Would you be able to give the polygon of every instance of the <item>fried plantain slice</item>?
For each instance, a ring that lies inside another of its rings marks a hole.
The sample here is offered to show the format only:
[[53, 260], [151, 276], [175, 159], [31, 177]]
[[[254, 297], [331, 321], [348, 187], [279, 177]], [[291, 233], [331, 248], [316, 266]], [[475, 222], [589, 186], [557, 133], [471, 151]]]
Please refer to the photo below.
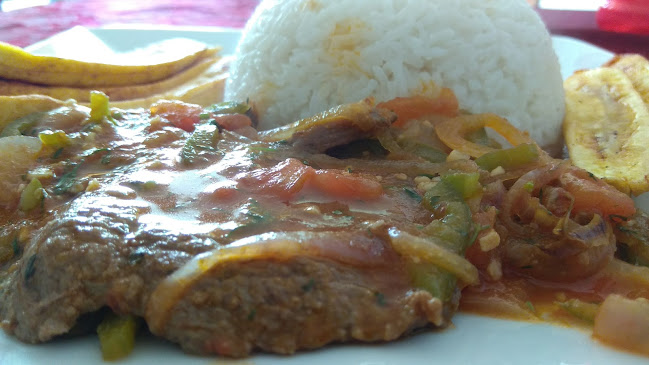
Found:
[[615, 56], [612, 60], [605, 64], [604, 66], [618, 69], [625, 73], [632, 83], [637, 92], [640, 94], [644, 103], [649, 105], [649, 60], [638, 54], [624, 54]]
[[20, 48], [0, 41], [0, 77], [6, 79], [53, 86], [88, 87], [128, 86], [159, 81], [168, 78], [201, 60], [218, 52], [221, 48], [210, 48], [200, 43], [192, 43], [188, 46], [189, 52], [178, 57], [158, 63], [135, 65], [124, 65], [87, 62], [70, 59], [46, 56], [34, 55]]
[[181, 90], [190, 89], [217, 79], [223, 79], [222, 75], [226, 73], [229, 60], [216, 55], [212, 55], [203, 59], [186, 69], [166, 79], [151, 83], [135, 85], [111, 87], [71, 87], [36, 85], [17, 81], [0, 79], [0, 95], [16, 96], [21, 95], [45, 95], [61, 100], [75, 99], [78, 103], [88, 103], [90, 99], [90, 92], [94, 90], [102, 91], [110, 97], [111, 101], [128, 101], [149, 98], [154, 96], [158, 97], [162, 94], [168, 94], [177, 89]]
[[563, 126], [566, 143], [571, 159], [574, 164], [605, 180], [623, 192], [637, 195], [649, 191], [649, 111], [640, 94], [634, 87], [634, 82], [619, 68], [602, 67], [590, 70], [580, 71], [566, 79], [564, 86], [566, 93], [566, 113]]

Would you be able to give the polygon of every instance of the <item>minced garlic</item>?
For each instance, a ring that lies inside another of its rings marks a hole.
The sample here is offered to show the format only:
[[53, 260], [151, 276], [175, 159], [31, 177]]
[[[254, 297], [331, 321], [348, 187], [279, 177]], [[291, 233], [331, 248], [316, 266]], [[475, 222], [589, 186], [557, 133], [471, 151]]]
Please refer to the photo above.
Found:
[[500, 245], [500, 237], [498, 233], [492, 228], [479, 239], [479, 244], [482, 251], [485, 252], [492, 250]]

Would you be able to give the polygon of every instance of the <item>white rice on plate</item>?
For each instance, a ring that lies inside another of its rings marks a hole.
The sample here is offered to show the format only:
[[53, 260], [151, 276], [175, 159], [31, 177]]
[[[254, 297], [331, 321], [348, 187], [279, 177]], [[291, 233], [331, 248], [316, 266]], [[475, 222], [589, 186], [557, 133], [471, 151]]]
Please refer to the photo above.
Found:
[[559, 64], [553, 50], [550, 35], [536, 12], [523, 0], [266, 0], [261, 3], [249, 21], [239, 42], [226, 87], [226, 100], [250, 100], [260, 112], [260, 129], [269, 129], [317, 113], [339, 104], [358, 101], [371, 96], [378, 102], [400, 96], [435, 93], [439, 86], [451, 88], [459, 98], [460, 108], [474, 113], [491, 112], [505, 117], [521, 129], [527, 130], [540, 145], [548, 147], [561, 143], [561, 125], [564, 113], [564, 96]]

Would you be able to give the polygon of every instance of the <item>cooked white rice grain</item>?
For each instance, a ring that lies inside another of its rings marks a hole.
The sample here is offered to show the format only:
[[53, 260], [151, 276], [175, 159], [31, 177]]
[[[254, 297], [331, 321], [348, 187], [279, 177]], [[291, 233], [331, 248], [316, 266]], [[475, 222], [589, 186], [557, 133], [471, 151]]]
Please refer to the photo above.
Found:
[[371, 95], [378, 102], [419, 93], [434, 93], [438, 86], [450, 87], [456, 94], [461, 108], [474, 113], [491, 112], [505, 117], [521, 129], [528, 130], [533, 138], [545, 147], [559, 143], [564, 112], [564, 97], [559, 65], [546, 28], [534, 10], [523, 0], [268, 0], [261, 3], [247, 25], [239, 44], [226, 88], [226, 98], [230, 100], [251, 100], [261, 113], [260, 128], [268, 129], [320, 112], [338, 104], [357, 101]]

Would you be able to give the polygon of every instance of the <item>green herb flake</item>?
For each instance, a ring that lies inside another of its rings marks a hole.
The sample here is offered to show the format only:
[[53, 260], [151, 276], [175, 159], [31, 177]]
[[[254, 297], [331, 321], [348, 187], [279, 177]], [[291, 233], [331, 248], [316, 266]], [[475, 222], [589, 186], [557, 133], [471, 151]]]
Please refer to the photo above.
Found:
[[65, 148], [61, 147], [57, 149], [51, 156], [52, 159], [58, 159], [61, 155], [64, 149]]
[[531, 312], [536, 313], [535, 307], [533, 305], [530, 301], [526, 301], [525, 304]]
[[111, 159], [111, 151], [107, 151], [105, 155], [101, 158], [100, 163], [104, 165], [106, 165], [110, 163]]
[[523, 241], [528, 244], [532, 245], [536, 245], [537, 241], [535, 239], [531, 238], [523, 238]]
[[636, 237], [640, 237], [640, 234], [636, 231], [623, 226], [618, 226], [617, 228], [620, 232]]
[[128, 261], [130, 265], [136, 265], [142, 262], [145, 256], [145, 253], [143, 252], [132, 252], [128, 257]]
[[93, 131], [97, 125], [96, 123], [92, 122], [83, 126], [83, 127], [81, 130], [81, 132], [85, 132], [88, 133]]
[[430, 204], [433, 208], [434, 207], [442, 201], [442, 200], [441, 196], [431, 196], [430, 199]]
[[528, 192], [532, 192], [534, 189], [534, 183], [531, 181], [529, 181], [523, 185], [523, 189], [527, 191]]
[[492, 227], [489, 225], [484, 225], [476, 224], [474, 225], [473, 234], [469, 242], [471, 243], [471, 244], [475, 242], [477, 238], [480, 233], [481, 232], [490, 228]]
[[250, 233], [251, 229], [253, 232], [255, 229], [268, 223], [272, 220], [272, 216], [262, 208], [257, 200], [250, 198], [248, 202], [235, 211], [235, 215], [239, 215], [245, 217], [244, 221], [238, 226], [225, 235], [225, 237], [231, 239], [244, 234]]
[[35, 262], [36, 264], [37, 255], [34, 254], [27, 260], [24, 273], [24, 278], [26, 281], [32, 278], [35, 273], [36, 267]]
[[252, 311], [251, 309], [247, 316], [247, 320], [250, 321], [254, 320], [254, 319], [256, 316], [256, 309], [252, 309]]
[[380, 292], [376, 292], [375, 295], [376, 301], [379, 306], [384, 307], [387, 305], [386, 299], [384, 294]]
[[276, 152], [278, 148], [264, 146], [256, 145], [255, 146], [251, 146], [249, 149], [255, 154], [267, 153]]
[[422, 196], [413, 189], [408, 187], [404, 187], [404, 191], [409, 197], [413, 199], [419, 203], [422, 201]]
[[341, 215], [344, 213], [340, 210], [335, 210], [330, 213], [337, 215]]
[[90, 156], [99, 153], [103, 152], [107, 152], [111, 151], [107, 148], [94, 148], [85, 153], [85, 156]]
[[20, 243], [17, 237], [15, 237], [12, 242], [12, 246], [13, 252], [15, 256], [19, 255], [21, 251]]
[[419, 176], [428, 177], [426, 178], [432, 179], [440, 175], [423, 174], [421, 174], [417, 176]]
[[60, 195], [64, 194], [74, 186], [76, 179], [78, 166], [74, 165], [73, 167], [68, 170], [65, 174], [63, 174], [57, 183], [51, 191], [56, 195]]
[[301, 287], [304, 292], [309, 292], [313, 290], [315, 286], [316, 283], [314, 279], [310, 279], [307, 283], [301, 286]]

